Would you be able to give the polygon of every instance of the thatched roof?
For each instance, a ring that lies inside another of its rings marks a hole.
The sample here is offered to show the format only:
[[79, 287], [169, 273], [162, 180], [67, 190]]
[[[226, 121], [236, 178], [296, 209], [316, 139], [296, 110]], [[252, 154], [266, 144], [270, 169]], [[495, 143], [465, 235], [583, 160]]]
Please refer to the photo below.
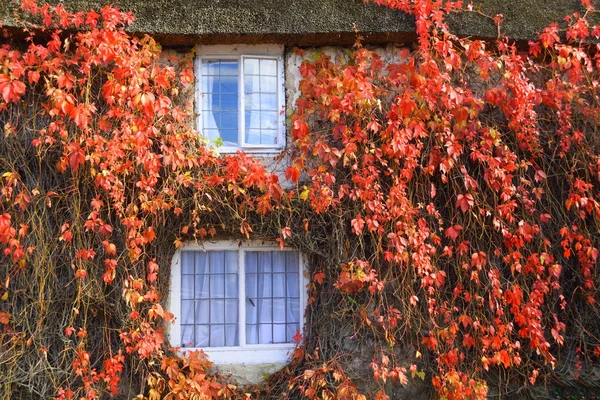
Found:
[[[98, 8], [105, 4], [113, 4], [125, 10], [132, 10], [138, 20], [130, 29], [136, 32], [153, 34], [167, 44], [190, 44], [208, 40], [212, 43], [243, 42], [282, 42], [288, 44], [351, 44], [355, 39], [354, 26], [372, 43], [412, 41], [414, 29], [414, 20], [401, 12], [396, 12], [357, 0], [150, 0], [63, 0], [64, 4], [73, 9], [83, 9]], [[536, 33], [549, 23], [559, 21], [566, 15], [581, 10], [580, 0], [474, 0], [475, 5], [490, 15], [501, 13], [505, 18], [505, 30], [509, 37], [519, 40], [533, 39]], [[473, 13], [452, 16], [451, 23], [457, 34], [493, 38], [496, 34], [495, 26], [488, 20]], [[0, 0], [0, 18], [6, 26], [14, 26], [15, 22], [11, 18], [14, 7], [10, 0]]]

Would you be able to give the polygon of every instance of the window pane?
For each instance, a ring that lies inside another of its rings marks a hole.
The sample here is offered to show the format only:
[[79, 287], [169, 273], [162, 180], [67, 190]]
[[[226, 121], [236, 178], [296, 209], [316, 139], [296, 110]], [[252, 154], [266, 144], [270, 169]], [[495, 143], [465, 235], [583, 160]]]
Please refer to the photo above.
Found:
[[261, 129], [275, 129], [277, 128], [278, 120], [278, 113], [276, 112], [267, 112], [263, 111], [262, 113], [261, 111]]
[[257, 304], [258, 306], [258, 323], [268, 323], [272, 322], [273, 306], [272, 299], [259, 299]]
[[182, 346], [185, 346], [190, 347], [194, 346], [194, 326], [192, 325], [183, 325], [182, 324], [181, 329], [182, 334], [181, 341]]
[[272, 252], [262, 251], [264, 252], [258, 252], [258, 272], [261, 273], [270, 273], [273, 271], [272, 266]]
[[194, 290], [194, 280], [187, 276], [182, 275], [181, 290], [181, 298], [184, 299], [191, 299], [193, 298]]
[[293, 337], [294, 336], [296, 335], [296, 330], [299, 330], [299, 324], [287, 324], [286, 335], [286, 340], [288, 343], [292, 343], [294, 342]]
[[209, 270], [211, 274], [219, 274], [224, 272], [224, 260], [225, 262], [224, 252], [220, 251], [209, 251], [210, 268]]
[[182, 251], [181, 256], [181, 268], [182, 274], [193, 274], [194, 272], [194, 253], [192, 252], [186, 251]]
[[268, 298], [272, 297], [272, 274], [268, 273], [261, 273], [258, 274], [257, 297], [260, 298]]
[[210, 328], [210, 341], [209, 345], [212, 347], [220, 347], [225, 346], [224, 333], [224, 326], [222, 325], [211, 325]]
[[210, 324], [221, 324], [225, 322], [225, 304], [224, 300], [212, 300], [211, 298], [210, 305]]
[[195, 346], [198, 347], [205, 347], [209, 346], [209, 326], [207, 325], [200, 325], [202, 326], [197, 326], [195, 327], [196, 337], [195, 336], [196, 342]]
[[262, 130], [261, 135], [261, 144], [265, 144], [274, 145], [278, 143], [278, 139], [277, 130]]
[[287, 251], [275, 251], [277, 252], [273, 252], [273, 271], [276, 272], [286, 272], [286, 255]]
[[229, 324], [225, 326], [225, 345], [228, 346], [239, 346], [238, 329], [237, 325]]
[[225, 272], [228, 273], [237, 273], [238, 271], [238, 263], [239, 259], [238, 252], [236, 251], [225, 251]]
[[263, 75], [268, 75], [275, 76], [277, 73], [277, 62], [276, 60], [268, 59], [261, 59], [260, 62], [260, 74]]
[[238, 297], [238, 275], [236, 274], [228, 274], [226, 275], [225, 276], [225, 297], [228, 298], [233, 298], [237, 299]]
[[269, 344], [273, 342], [272, 333], [272, 328], [273, 328], [272, 324], [261, 324], [257, 326], [259, 331], [258, 334], [258, 343], [261, 344]]
[[286, 303], [285, 299], [273, 299], [273, 322], [278, 323], [285, 323], [286, 321]]
[[261, 109], [272, 110], [278, 111], [277, 97], [277, 93], [261, 93], [260, 96], [260, 101]]
[[258, 325], [252, 324], [247, 324], [246, 327], [246, 343], [249, 344], [258, 344]]
[[273, 297], [285, 297], [286, 295], [286, 278], [285, 274], [278, 273], [274, 273], [276, 274], [273, 274]]
[[263, 93], [277, 93], [277, 77], [273, 76], [261, 76], [260, 79], [260, 92]]
[[244, 90], [246, 94], [254, 93], [258, 93], [262, 90], [260, 90], [261, 77], [257, 75], [245, 75], [244, 78]]
[[273, 327], [273, 343], [285, 343], [286, 341], [286, 325], [284, 324], [275, 324]]
[[245, 74], [256, 75], [260, 74], [259, 73], [259, 59], [245, 58], [244, 61], [244, 70]]
[[[225, 111], [236, 111], [238, 108], [238, 96], [235, 94], [222, 94], [221, 97], [220, 110]], [[237, 116], [236, 119], [237, 121]]]
[[286, 316], [287, 320], [286, 322], [299, 322], [300, 320], [300, 310], [299, 299], [293, 299], [289, 298], [288, 300], [287, 298], [287, 312]]
[[210, 275], [210, 295], [211, 299], [218, 298], [225, 298], [225, 279], [224, 275], [220, 274]]
[[195, 273], [198, 274], [207, 274], [208, 272], [208, 258], [206, 252], [201, 251], [197, 251], [193, 253], [195, 256]]
[[235, 300], [225, 300], [225, 310], [224, 314], [225, 316], [225, 322], [228, 323], [236, 323], [237, 325], [238, 319], [238, 301], [237, 299]]
[[209, 324], [209, 309], [210, 301], [208, 300], [195, 301], [195, 324]]
[[258, 323], [258, 302], [257, 298], [247, 297], [246, 302], [246, 323], [249, 324], [254, 324]]
[[[196, 275], [195, 278], [196, 285], [195, 290], [195, 298], [202, 299], [209, 298], [209, 287], [210, 279], [209, 275]], [[188, 279], [192, 282], [194, 280]]]
[[257, 259], [258, 255], [257, 252], [245, 252], [245, 267], [246, 273], [253, 273], [257, 272]]
[[290, 297], [295, 297], [295, 298], [299, 297], [299, 287], [298, 274], [296, 273], [289, 273], [287, 276], [287, 296]]
[[194, 322], [194, 302], [190, 300], [183, 300], [181, 306], [181, 314], [182, 312], [181, 324], [193, 324]]

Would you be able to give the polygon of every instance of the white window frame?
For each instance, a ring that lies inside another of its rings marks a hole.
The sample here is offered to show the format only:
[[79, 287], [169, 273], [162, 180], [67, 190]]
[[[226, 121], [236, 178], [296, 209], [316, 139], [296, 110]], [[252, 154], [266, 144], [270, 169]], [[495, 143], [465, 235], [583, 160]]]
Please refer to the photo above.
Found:
[[[220, 146], [216, 150], [221, 153], [230, 153], [242, 150], [248, 153], [257, 153], [272, 154], [279, 153], [285, 146], [285, 79], [284, 72], [283, 45], [273, 44], [266, 45], [197, 45], [196, 50], [195, 70], [196, 82], [195, 90], [196, 113], [196, 129], [202, 134], [202, 77], [202, 60], [220, 59], [225, 60], [238, 60], [239, 64], [238, 83], [238, 109], [239, 115], [238, 124], [238, 146]], [[272, 59], [277, 60], [278, 96], [278, 121], [277, 144], [273, 145], [245, 143], [245, 102], [244, 79], [243, 62], [245, 58]]]
[[255, 364], [288, 362], [292, 351], [295, 347], [295, 343], [259, 344], [246, 344], [245, 314], [245, 270], [244, 255], [246, 251], [288, 251], [297, 252], [299, 259], [299, 294], [300, 316], [299, 327], [301, 331], [304, 325], [304, 313], [306, 308], [308, 295], [306, 286], [308, 282], [305, 275], [306, 267], [301, 251], [286, 247], [282, 249], [277, 245], [271, 242], [253, 241], [216, 241], [218, 242], [190, 243], [185, 244], [174, 253], [171, 268], [171, 285], [167, 307], [175, 316], [174, 324], [169, 324], [168, 331], [171, 346], [181, 346], [181, 251], [238, 251], [239, 260], [238, 265], [238, 293], [239, 299], [238, 314], [239, 346], [197, 348], [193, 347], [179, 348], [182, 352], [198, 350], [202, 350], [208, 355], [210, 360], [218, 365], [227, 364]]

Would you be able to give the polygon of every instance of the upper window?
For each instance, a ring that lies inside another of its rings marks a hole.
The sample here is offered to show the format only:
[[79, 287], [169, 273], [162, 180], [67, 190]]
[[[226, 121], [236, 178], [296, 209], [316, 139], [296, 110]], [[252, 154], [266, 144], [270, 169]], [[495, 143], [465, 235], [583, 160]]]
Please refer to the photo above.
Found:
[[177, 319], [171, 330], [171, 342], [185, 348], [202, 348], [215, 363], [262, 362], [287, 361], [289, 351], [294, 347], [293, 337], [302, 326], [304, 295], [303, 277], [299, 252], [287, 249], [283, 250], [271, 245], [247, 243], [241, 246], [234, 242], [207, 243], [203, 249], [193, 245], [186, 246], [175, 255], [172, 271], [171, 307]]
[[264, 152], [275, 151], [283, 147], [284, 141], [283, 129], [284, 123], [283, 66], [282, 47], [277, 45], [260, 46], [199, 46], [197, 65], [197, 89], [198, 128], [203, 136], [220, 144], [220, 151], [233, 151], [241, 149], [248, 151]]

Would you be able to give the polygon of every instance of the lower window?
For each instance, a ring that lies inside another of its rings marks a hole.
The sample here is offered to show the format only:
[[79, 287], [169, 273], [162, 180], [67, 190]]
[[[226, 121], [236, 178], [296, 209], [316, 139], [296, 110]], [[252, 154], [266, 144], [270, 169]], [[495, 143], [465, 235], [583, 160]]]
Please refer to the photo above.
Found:
[[[201, 348], [216, 362], [268, 362], [283, 361], [294, 342], [293, 337], [302, 325], [304, 289], [300, 255], [297, 251], [280, 249], [269, 245], [257, 245], [247, 244], [240, 246], [234, 242], [210, 243], [202, 248], [187, 245], [177, 253], [173, 265], [171, 307], [177, 318], [175, 326], [171, 330], [171, 342], [185, 348]], [[250, 360], [239, 359], [239, 355], [245, 351], [253, 354]], [[256, 358], [257, 352], [264, 352], [263, 357]]]

